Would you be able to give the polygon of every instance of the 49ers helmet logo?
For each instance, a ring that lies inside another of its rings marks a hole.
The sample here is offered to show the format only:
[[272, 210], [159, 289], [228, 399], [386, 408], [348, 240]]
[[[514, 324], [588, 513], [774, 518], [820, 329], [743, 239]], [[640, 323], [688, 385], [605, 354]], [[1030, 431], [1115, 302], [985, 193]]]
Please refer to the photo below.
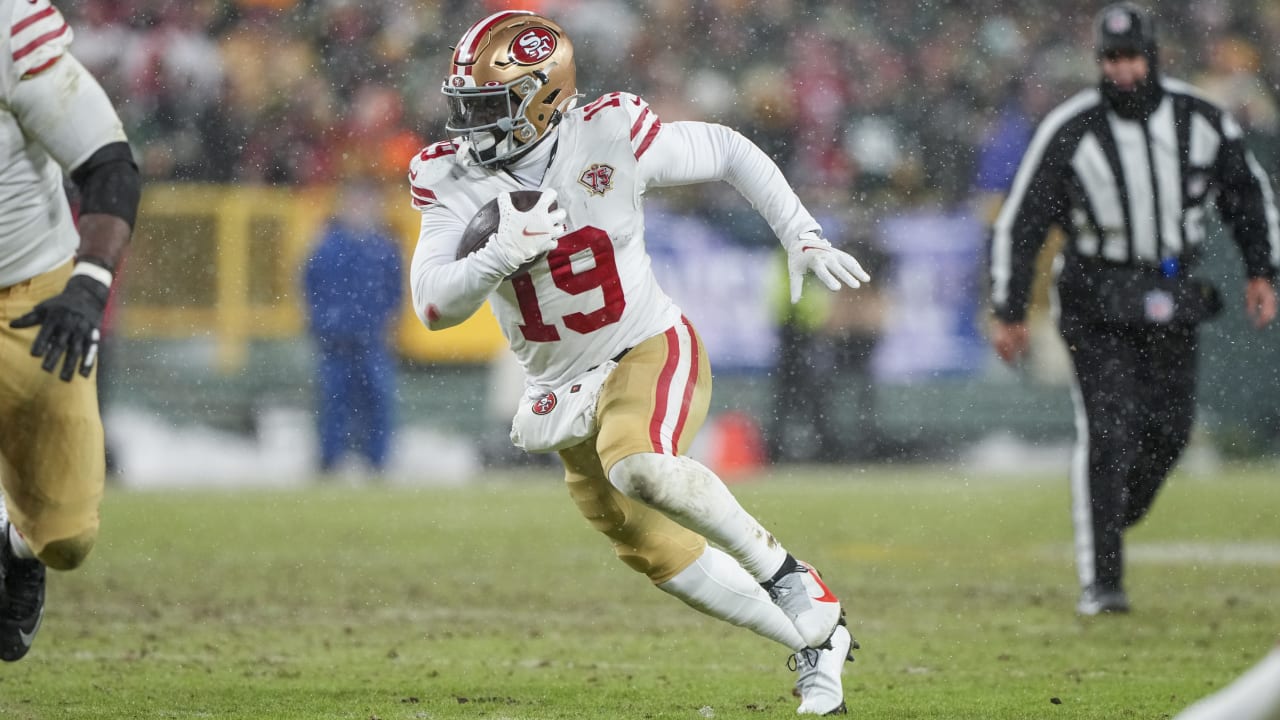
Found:
[[520, 65], [531, 65], [540, 63], [548, 58], [554, 51], [556, 47], [556, 36], [549, 30], [542, 27], [532, 27], [517, 36], [512, 45], [512, 58]]
[[534, 414], [541, 416], [549, 414], [557, 405], [557, 398], [553, 391], [548, 393], [535, 400], [532, 405], [531, 409]]

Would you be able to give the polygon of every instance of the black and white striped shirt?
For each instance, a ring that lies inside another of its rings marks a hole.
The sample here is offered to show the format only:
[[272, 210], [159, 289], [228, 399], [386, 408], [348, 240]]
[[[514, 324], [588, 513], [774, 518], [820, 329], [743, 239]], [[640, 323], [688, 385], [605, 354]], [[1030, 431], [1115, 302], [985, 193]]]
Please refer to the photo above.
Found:
[[1250, 277], [1274, 277], [1280, 261], [1280, 218], [1267, 176], [1244, 145], [1241, 127], [1225, 112], [1184, 82], [1163, 78], [1164, 99], [1145, 121], [1125, 119], [1112, 112], [1097, 89], [1083, 91], [1050, 112], [1041, 124], [1023, 158], [1012, 188], [995, 223], [991, 251], [992, 305], [998, 319], [1019, 322], [1025, 315], [1035, 259], [1051, 225], [1060, 225], [1068, 235], [1065, 255], [1096, 260], [1109, 265], [1158, 268], [1164, 259], [1176, 258], [1183, 269], [1193, 265], [1205, 236], [1205, 212], [1212, 201], [1223, 220], [1232, 227]]

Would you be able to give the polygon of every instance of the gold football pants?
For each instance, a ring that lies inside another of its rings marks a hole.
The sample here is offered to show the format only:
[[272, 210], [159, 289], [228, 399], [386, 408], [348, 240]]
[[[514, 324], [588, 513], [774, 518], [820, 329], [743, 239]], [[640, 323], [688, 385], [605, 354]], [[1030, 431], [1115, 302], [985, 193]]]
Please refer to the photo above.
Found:
[[41, 368], [41, 358], [31, 356], [30, 348], [41, 326], [15, 330], [8, 323], [31, 310], [36, 304], [62, 291], [72, 271], [71, 262], [11, 287], [0, 288], [0, 477], [10, 518], [40, 560], [54, 569], [71, 569], [81, 564], [93, 546], [99, 527], [99, 508], [104, 486], [104, 436], [97, 403], [96, 371], [87, 379], [77, 374], [69, 384]]
[[593, 527], [610, 538], [617, 556], [631, 568], [648, 576], [656, 585], [668, 581], [691, 564], [705, 551], [705, 539], [645, 504], [624, 495], [609, 482], [608, 472], [619, 460], [637, 453], [683, 454], [707, 416], [712, 386], [709, 362], [701, 340], [684, 317], [679, 324], [633, 347], [620, 361], [603, 386], [597, 406], [598, 434], [587, 442], [559, 452], [566, 469], [566, 482], [572, 499]]

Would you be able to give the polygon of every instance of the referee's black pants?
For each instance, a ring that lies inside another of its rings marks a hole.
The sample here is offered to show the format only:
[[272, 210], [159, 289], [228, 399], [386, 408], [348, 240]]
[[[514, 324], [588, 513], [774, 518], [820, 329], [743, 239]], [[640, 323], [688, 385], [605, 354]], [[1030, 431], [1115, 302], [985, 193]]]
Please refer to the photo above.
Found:
[[1060, 327], [1074, 364], [1077, 384], [1072, 393], [1076, 410], [1077, 443], [1071, 470], [1072, 506], [1077, 568], [1082, 588], [1094, 585], [1102, 589], [1123, 589], [1123, 532], [1147, 514], [1164, 480], [1187, 445], [1194, 420], [1197, 338], [1196, 326], [1130, 326], [1075, 323], [1064, 317]]

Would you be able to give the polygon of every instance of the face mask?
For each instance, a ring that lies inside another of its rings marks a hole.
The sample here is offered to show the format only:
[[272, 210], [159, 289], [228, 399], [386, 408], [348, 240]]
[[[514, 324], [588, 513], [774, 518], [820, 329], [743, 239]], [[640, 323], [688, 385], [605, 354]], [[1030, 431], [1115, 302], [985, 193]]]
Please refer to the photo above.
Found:
[[1122, 90], [1104, 76], [1100, 81], [1100, 91], [1111, 109], [1120, 117], [1130, 120], [1144, 120], [1150, 116], [1158, 106], [1163, 96], [1163, 91], [1154, 70], [1147, 78], [1139, 82], [1130, 90]]

